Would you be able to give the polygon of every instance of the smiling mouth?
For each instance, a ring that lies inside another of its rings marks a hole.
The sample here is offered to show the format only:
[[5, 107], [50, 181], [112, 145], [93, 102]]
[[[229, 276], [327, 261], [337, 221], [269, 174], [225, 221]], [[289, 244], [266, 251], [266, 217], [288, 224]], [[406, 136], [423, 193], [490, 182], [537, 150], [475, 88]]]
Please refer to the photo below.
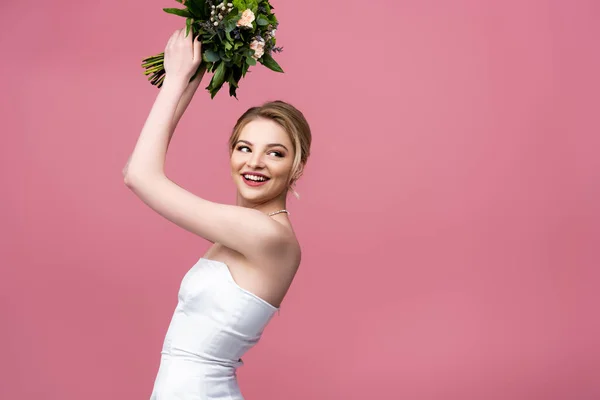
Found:
[[270, 179], [268, 178], [260, 175], [246, 174], [241, 175], [246, 179], [248, 180], [257, 181], [261, 182], [262, 181], [266, 181]]
[[242, 176], [245, 183], [246, 183], [252, 186], [256, 186], [261, 185], [267, 182], [270, 178], [264, 177], [264, 176], [249, 174], [243, 174]]

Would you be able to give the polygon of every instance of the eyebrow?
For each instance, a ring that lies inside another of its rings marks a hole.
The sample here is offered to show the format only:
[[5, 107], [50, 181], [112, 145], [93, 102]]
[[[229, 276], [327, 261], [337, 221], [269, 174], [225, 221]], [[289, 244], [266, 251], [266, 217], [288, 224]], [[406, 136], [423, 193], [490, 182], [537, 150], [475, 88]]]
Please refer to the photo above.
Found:
[[[286, 151], [290, 152], [289, 151], [285, 145], [278, 143], [271, 143], [266, 145], [268, 147], [274, 147], [278, 146], [283, 147]], [[238, 140], [236, 143], [236, 145], [241, 142], [252, 146], [253, 145], [251, 142], [244, 140]]]

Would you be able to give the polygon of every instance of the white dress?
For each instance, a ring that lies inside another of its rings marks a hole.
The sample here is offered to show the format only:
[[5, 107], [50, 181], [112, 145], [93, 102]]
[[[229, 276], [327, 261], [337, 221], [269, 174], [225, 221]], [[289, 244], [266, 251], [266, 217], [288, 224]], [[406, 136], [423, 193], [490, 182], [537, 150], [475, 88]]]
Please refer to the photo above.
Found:
[[259, 297], [236, 284], [227, 265], [218, 261], [201, 258], [183, 277], [178, 295], [178, 302], [163, 344], [160, 364], [150, 400], [244, 400], [237, 383], [236, 369], [243, 364], [241, 357], [258, 342], [264, 329], [278, 309]]

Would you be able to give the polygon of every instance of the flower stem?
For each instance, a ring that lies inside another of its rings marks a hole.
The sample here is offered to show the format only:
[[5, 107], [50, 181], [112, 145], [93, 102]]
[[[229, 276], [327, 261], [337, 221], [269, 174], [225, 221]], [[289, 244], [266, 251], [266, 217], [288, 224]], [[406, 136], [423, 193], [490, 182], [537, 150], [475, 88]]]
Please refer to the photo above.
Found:
[[164, 65], [157, 65], [146, 69], [146, 73], [151, 73], [159, 71], [164, 69], [163, 66]]
[[163, 64], [163, 60], [155, 60], [157, 61], [148, 62], [141, 65], [144, 67], [146, 67], [155, 65], [159, 64]]

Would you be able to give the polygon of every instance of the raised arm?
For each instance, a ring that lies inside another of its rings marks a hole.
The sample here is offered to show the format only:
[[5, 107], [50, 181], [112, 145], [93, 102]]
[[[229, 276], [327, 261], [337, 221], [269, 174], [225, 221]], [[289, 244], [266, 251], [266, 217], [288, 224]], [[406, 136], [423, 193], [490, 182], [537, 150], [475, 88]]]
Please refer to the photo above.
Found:
[[[184, 113], [188, 107], [202, 80], [204, 74], [206, 70], [203, 66], [194, 79], [188, 83], [180, 99], [176, 108], [175, 113], [173, 117], [173, 125], [176, 127]], [[123, 176], [126, 176], [128, 171], [128, 167], [131, 160], [131, 155], [126, 163], [125, 167], [123, 169]], [[170, 143], [170, 138], [168, 143], [167, 148]]]
[[190, 103], [202, 80], [204, 74], [206, 70], [205, 66], [203, 65], [197, 75], [193, 80], [188, 83], [185, 89], [177, 106], [173, 120], [175, 127], [179, 122], [182, 116]]
[[[212, 242], [218, 242], [243, 254], [249, 258], [256, 256], [263, 256], [274, 249], [284, 249], [286, 243], [293, 243], [289, 230], [259, 211], [247, 208], [215, 203], [196, 196], [177, 185], [165, 176], [164, 167], [167, 149], [178, 121], [177, 112], [191, 76], [197, 69], [200, 62], [200, 43], [185, 36], [185, 28], [172, 34], [165, 52], [165, 68], [167, 75], [143, 128], [134, 150], [123, 172], [125, 184], [146, 204], [158, 213], [181, 227]], [[180, 109], [182, 114], [187, 104]]]

